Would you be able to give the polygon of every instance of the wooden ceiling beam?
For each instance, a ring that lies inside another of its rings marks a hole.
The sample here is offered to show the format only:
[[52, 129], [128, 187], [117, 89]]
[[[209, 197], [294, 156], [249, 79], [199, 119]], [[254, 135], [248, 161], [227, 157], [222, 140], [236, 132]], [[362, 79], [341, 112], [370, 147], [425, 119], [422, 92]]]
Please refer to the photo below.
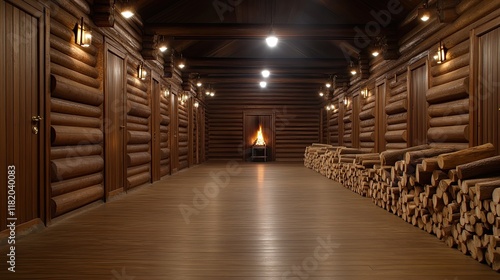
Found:
[[[208, 75], [227, 74], [253, 74], [260, 75], [261, 70], [263, 70], [263, 67], [249, 67], [245, 68], [237, 67], [239, 68], [231, 67], [202, 67], [190, 66], [186, 69], [193, 73], [199, 73], [203, 77]], [[310, 74], [325, 75], [326, 78], [329, 75], [334, 75], [338, 73], [342, 73], [346, 72], [347, 62], [344, 66], [336, 68], [331, 67], [323, 68], [308, 68], [304, 67], [296, 68], [278, 68], [280, 67], [269, 68], [272, 74], [272, 75], [277, 74]]]
[[[258, 85], [259, 82], [265, 80], [261, 77], [256, 77], [226, 77], [204, 78], [204, 83], [215, 84], [222, 84], [226, 83], [233, 84], [253, 84]], [[294, 84], [321, 84], [325, 83], [326, 79], [324, 78], [318, 78], [296, 77], [276, 77], [272, 78], [265, 79], [269, 84], [273, 83]]]
[[224, 58], [187, 58], [187, 63], [188, 67], [208, 67], [231, 68], [246, 68], [250, 67], [265, 68], [307, 68], [329, 68], [329, 69], [342, 67], [347, 68], [348, 62], [344, 59], [313, 58]]
[[[154, 23], [145, 25], [145, 31], [176, 38], [194, 38], [198, 40], [213, 40], [218, 38], [233, 39], [256, 38], [262, 38], [268, 35], [270, 28], [270, 24], [235, 24], [213, 23], [205, 23], [201, 24], [191, 23], [174, 24], [170, 23]], [[274, 24], [273, 31], [281, 38], [301, 38], [333, 40], [347, 40], [354, 39], [356, 35], [355, 25], [345, 24], [327, 25], [329, 24], [295, 24], [291, 25], [285, 24]]]

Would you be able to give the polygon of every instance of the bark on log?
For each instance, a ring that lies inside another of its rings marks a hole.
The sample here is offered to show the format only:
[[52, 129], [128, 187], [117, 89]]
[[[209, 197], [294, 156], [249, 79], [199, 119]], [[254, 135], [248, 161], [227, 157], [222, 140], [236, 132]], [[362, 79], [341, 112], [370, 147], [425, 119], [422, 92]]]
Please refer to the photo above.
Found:
[[126, 155], [126, 162], [128, 167], [131, 167], [140, 165], [148, 163], [151, 161], [151, 154], [147, 152], [142, 152], [140, 153], [130, 153]]
[[438, 164], [441, 169], [449, 169], [454, 168], [459, 165], [486, 158], [494, 156], [496, 154], [495, 147], [490, 143], [470, 148], [455, 152], [444, 154], [438, 156]]
[[101, 91], [97, 89], [83, 85], [60, 76], [51, 75], [51, 96], [67, 100], [94, 106], [99, 106], [103, 103], [104, 97]]
[[475, 186], [475, 190], [476, 200], [480, 201], [490, 199], [492, 199], [494, 190], [498, 188], [500, 188], [500, 180], [496, 180], [496, 181], [485, 182], [481, 183], [477, 183]]
[[369, 119], [361, 121], [360, 122], [360, 126], [361, 128], [366, 127], [374, 127], [375, 125], [375, 119], [373, 118]]
[[360, 141], [367, 142], [374, 142], [375, 140], [375, 132], [363, 132], [365, 133], [360, 133], [359, 138]]
[[51, 112], [50, 116], [51, 124], [53, 125], [57, 125], [83, 127], [100, 128], [101, 126], [101, 120], [98, 118], [80, 116], [76, 117], [74, 115], [57, 113], [58, 112]]
[[406, 153], [404, 157], [405, 163], [415, 165], [422, 162], [423, 159], [428, 158], [434, 157], [444, 153], [447, 153], [456, 151], [456, 149], [452, 148], [430, 148], [432, 149], [428, 149], [416, 151], [411, 151]]
[[386, 149], [389, 150], [399, 149], [403, 149], [407, 148], [407, 143], [387, 143], [386, 145]]
[[104, 179], [103, 172], [93, 174], [89, 175], [75, 178], [58, 182], [53, 182], [51, 185], [52, 197], [54, 197], [68, 193], [88, 187], [95, 185], [101, 184]]
[[422, 166], [424, 171], [433, 171], [439, 168], [437, 157], [435, 158], [428, 158], [423, 160], [422, 162]]
[[429, 148], [429, 145], [419, 145], [421, 146], [417, 146], [400, 150], [389, 151], [385, 151], [380, 154], [381, 160], [383, 165], [393, 165], [398, 161], [403, 160], [403, 158], [406, 152], [416, 151], [420, 150], [424, 150]]
[[65, 126], [51, 126], [51, 144], [54, 146], [80, 145], [97, 144], [102, 143], [103, 139], [103, 134], [101, 130], [96, 128], [73, 127]]
[[102, 171], [104, 167], [104, 159], [100, 156], [90, 156], [86, 157], [76, 157], [60, 159], [52, 160], [50, 162], [51, 174], [51, 178], [52, 182], [55, 182], [73, 178], [90, 174], [96, 173]]
[[127, 131], [127, 144], [144, 144], [149, 143], [149, 142], [151, 139], [151, 135], [149, 132], [135, 131]]
[[460, 100], [437, 104], [430, 105], [428, 108], [428, 113], [431, 118], [449, 116], [456, 115], [460, 115], [469, 113], [469, 99], [462, 99], [464, 100]]
[[467, 194], [469, 193], [469, 188], [471, 187], [475, 187], [476, 184], [485, 182], [494, 181], [500, 180], [500, 177], [498, 176], [492, 177], [488, 176], [488, 177], [475, 178], [471, 179], [460, 180], [459, 183], [460, 188], [462, 192], [462, 193]]
[[51, 20], [50, 25], [50, 31], [51, 35], [54, 35], [66, 42], [68, 42], [72, 41], [72, 36], [73, 38], [74, 34], [71, 29], [70, 29], [66, 27], [62, 24], [55, 20]]
[[459, 179], [465, 179], [487, 175], [495, 175], [500, 174], [500, 156], [494, 156], [496, 157], [491, 157], [480, 160], [475, 161], [460, 165], [456, 166], [457, 174]]
[[443, 117], [439, 117], [431, 118], [430, 121], [430, 126], [433, 127], [455, 126], [460, 125], [464, 125], [469, 124], [469, 114], [463, 114], [461, 115], [456, 115]]
[[434, 127], [429, 128], [428, 133], [428, 139], [432, 141], [439, 142], [448, 142], [457, 143], [461, 142], [468, 143], [469, 141], [469, 125], [460, 125], [458, 126]]
[[387, 131], [385, 134], [385, 140], [390, 143], [396, 143], [407, 142], [407, 130], [400, 130], [396, 131]]
[[104, 187], [101, 185], [96, 185], [89, 187], [69, 193], [54, 197], [51, 200], [51, 209], [52, 217], [55, 217], [73, 210], [90, 203], [103, 198], [104, 194]]
[[408, 108], [408, 103], [407, 99], [403, 99], [396, 102], [386, 105], [385, 110], [386, 114], [391, 115], [406, 112]]
[[426, 96], [427, 100], [430, 104], [441, 103], [449, 101], [458, 100], [468, 98], [469, 94], [468, 95], [469, 87], [469, 77], [464, 78], [428, 89]]

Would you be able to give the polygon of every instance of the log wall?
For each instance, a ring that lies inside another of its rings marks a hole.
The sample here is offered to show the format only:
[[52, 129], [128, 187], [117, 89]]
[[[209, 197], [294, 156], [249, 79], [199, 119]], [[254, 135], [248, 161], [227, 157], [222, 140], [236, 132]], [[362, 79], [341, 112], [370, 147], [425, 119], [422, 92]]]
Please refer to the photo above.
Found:
[[[498, 17], [500, 4], [489, 1], [473, 0], [475, 1], [461, 1], [455, 8], [459, 16], [453, 23], [440, 23], [436, 17], [425, 23], [418, 21], [408, 32], [408, 24], [417, 20], [404, 20], [399, 29], [405, 31], [399, 41], [399, 58], [392, 60], [384, 60], [383, 55], [372, 59], [370, 63], [370, 74], [367, 79], [353, 78], [347, 91], [354, 98], [368, 81], [387, 79], [387, 85], [384, 112], [377, 114], [377, 110], [372, 111], [371, 98], [359, 102], [359, 126], [353, 122], [351, 107], [337, 113], [330, 112], [329, 130], [332, 138], [329, 143], [340, 144], [350, 147], [358, 147], [369, 152], [381, 142], [385, 140], [385, 150], [402, 149], [411, 145], [409, 126], [412, 122], [410, 111], [412, 107], [410, 96], [409, 82], [410, 68], [418, 61], [424, 60], [428, 66], [428, 87], [426, 95], [428, 117], [423, 119], [427, 127], [427, 141], [434, 147], [450, 146], [464, 149], [472, 144], [471, 133], [472, 126], [469, 122], [469, 107], [470, 101], [469, 78], [471, 58], [470, 47], [471, 43], [470, 34], [471, 30]], [[372, 122], [379, 117], [386, 120], [385, 135], [377, 137], [372, 132]], [[439, 65], [435, 59], [440, 39], [447, 49], [446, 61]], [[340, 114], [341, 125], [336, 124], [336, 114]], [[337, 130], [341, 141], [336, 141], [336, 135]], [[355, 138], [359, 137], [359, 146]], [[354, 134], [355, 129], [360, 132]]]
[[99, 59], [103, 49], [95, 45], [86, 48], [80, 47], [74, 43], [74, 36], [72, 30], [77, 21], [82, 15], [89, 23], [90, 6], [77, 7], [70, 3], [64, 3], [60, 5], [60, 1], [49, 2], [51, 11], [50, 30], [50, 86], [51, 96], [50, 127], [51, 143], [50, 156], [51, 194], [50, 201], [51, 217], [55, 217], [100, 199], [104, 198], [104, 176], [102, 106], [104, 100], [102, 79], [102, 61]]
[[189, 102], [179, 102], [178, 109], [178, 146], [179, 166], [178, 171], [189, 167], [189, 138], [193, 136], [190, 135], [189, 124]]
[[270, 114], [274, 115], [274, 134], [275, 144], [274, 151], [276, 161], [301, 161], [304, 148], [312, 142], [320, 142], [320, 112], [316, 109], [321, 105], [318, 97], [302, 93], [275, 93], [263, 91], [249, 94], [239, 93], [218, 93], [215, 98], [207, 98], [207, 111], [209, 124], [208, 129], [208, 159], [232, 159], [243, 160], [244, 135], [243, 120], [244, 112]]

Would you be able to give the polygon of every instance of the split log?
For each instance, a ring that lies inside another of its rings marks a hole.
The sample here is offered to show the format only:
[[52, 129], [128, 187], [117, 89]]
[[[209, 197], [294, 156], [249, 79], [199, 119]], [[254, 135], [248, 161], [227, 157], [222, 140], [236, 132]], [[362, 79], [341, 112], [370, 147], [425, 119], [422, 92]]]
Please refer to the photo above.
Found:
[[140, 104], [147, 106], [149, 105], [149, 101], [148, 100], [133, 94], [129, 93], [127, 93], [127, 100], [128, 100], [139, 103]]
[[419, 145], [421, 146], [417, 146], [400, 150], [390, 151], [385, 151], [380, 154], [381, 160], [383, 165], [393, 165], [398, 161], [402, 160], [406, 152], [416, 151], [420, 150], [424, 150], [429, 148], [429, 145]]
[[89, 175], [75, 178], [58, 182], [52, 182], [51, 187], [52, 192], [51, 193], [52, 197], [54, 197], [68, 193], [88, 187], [95, 185], [101, 184], [104, 179], [103, 172], [93, 174]]
[[469, 76], [469, 66], [466, 66], [453, 71], [448, 72], [439, 76], [433, 77], [432, 82], [432, 86], [437, 86], [464, 78]]
[[441, 149], [434, 148], [430, 148], [432, 149], [428, 149], [416, 151], [411, 151], [406, 153], [404, 157], [405, 163], [408, 164], [412, 164], [414, 165], [422, 162], [423, 159], [437, 156], [444, 153], [447, 153], [456, 151], [456, 149], [452, 148], [439, 148]]
[[143, 100], [147, 102], [148, 98], [148, 96], [147, 92], [133, 85], [128, 84], [127, 87], [127, 91], [129, 95], [132, 95], [142, 99]]
[[465, 54], [457, 57], [453, 59], [447, 61], [441, 64], [439, 64], [431, 68], [432, 77], [433, 76], [440, 76], [441, 74], [456, 70], [469, 65], [470, 61], [470, 57], [469, 52]]
[[387, 131], [385, 134], [385, 140], [388, 142], [397, 142], [395, 143], [402, 142], [407, 142], [407, 130], [400, 130], [396, 131]]
[[150, 171], [150, 164], [143, 164], [145, 165], [141, 165], [127, 168], [127, 177], [131, 177], [142, 173], [149, 173]]
[[167, 159], [170, 158], [170, 149], [166, 148], [164, 148], [160, 150], [161, 154], [160, 153], [160, 157], [163, 161], [163, 159]]
[[497, 156], [488, 158], [471, 162], [457, 166], [456, 169], [457, 170], [459, 179], [466, 179], [485, 175], [496, 174], [500, 174], [500, 156]]
[[77, 157], [58, 159], [50, 161], [51, 177], [52, 182], [55, 182], [73, 178], [90, 174], [96, 173], [102, 171], [104, 167], [104, 159], [100, 156], [90, 156], [86, 157]]
[[133, 144], [131, 145], [127, 145], [127, 153], [131, 153], [148, 152], [149, 150], [149, 144]]
[[148, 163], [151, 161], [151, 154], [146, 152], [141, 152], [139, 153], [128, 153], [126, 156], [126, 163], [128, 167], [131, 167], [140, 165]]
[[88, 65], [95, 68], [97, 64], [97, 60], [96, 56], [90, 54], [79, 48], [74, 47], [72, 44], [68, 44], [68, 41], [64, 41], [64, 40], [55, 35], [50, 35], [50, 47], [55, 49], [71, 57]]
[[128, 115], [127, 116], [127, 122], [131, 122], [133, 123], [145, 125], [149, 125], [149, 119], [147, 118], [139, 117]]
[[101, 185], [96, 185], [89, 187], [65, 194], [54, 197], [51, 200], [51, 208], [52, 218], [63, 214], [95, 201], [103, 198], [104, 194], [104, 187]]
[[407, 123], [406, 122], [402, 123], [389, 125], [385, 128], [387, 128], [387, 131], [393, 131], [402, 130], [406, 130], [407, 128]]
[[408, 101], [407, 99], [403, 99], [387, 105], [386, 104], [385, 110], [386, 114], [391, 115], [406, 112], [408, 108]]
[[54, 146], [81, 145], [96, 144], [102, 143], [103, 139], [103, 134], [101, 130], [96, 128], [73, 127], [67, 126], [62, 126], [52, 125], [51, 128], [51, 144]]
[[100, 117], [102, 113], [101, 109], [98, 107], [87, 105], [77, 103], [61, 99], [55, 98], [51, 98], [51, 108], [52, 112], [56, 112], [68, 114], [84, 116], [93, 117]]
[[454, 101], [443, 103], [437, 104], [433, 104], [428, 107], [428, 113], [431, 118], [449, 116], [456, 115], [460, 115], [469, 113], [469, 99], [463, 99], [461, 100]]
[[128, 124], [127, 122], [127, 129], [130, 131], [137, 131], [148, 132], [149, 130], [149, 126], [147, 125], [133, 123], [129, 122]]
[[494, 156], [496, 153], [495, 147], [490, 143], [482, 145], [462, 150], [455, 152], [444, 154], [438, 156], [438, 164], [441, 169], [449, 169], [454, 168], [459, 165], [486, 158]]
[[469, 124], [469, 114], [463, 114], [461, 115], [456, 115], [443, 117], [439, 117], [431, 118], [430, 121], [430, 127], [434, 127], [455, 126]]
[[160, 118], [161, 118], [160, 123], [161, 125], [165, 125], [166, 126], [170, 124], [170, 118], [169, 116], [161, 115]]
[[[495, 203], [499, 204], [500, 202], [500, 191], [499, 189], [495, 189], [492, 195], [492, 201]], [[498, 212], [497, 210], [497, 215], [498, 213], [499, 214]]]
[[426, 96], [427, 100], [430, 104], [441, 103], [449, 101], [458, 100], [468, 98], [469, 94], [468, 95], [469, 87], [469, 79], [470, 78], [466, 77], [461, 79], [441, 85], [432, 87], [428, 90]]
[[431, 182], [431, 180], [433, 173], [433, 172], [424, 171], [422, 165], [420, 164], [418, 164], [416, 168], [416, 174], [415, 174], [417, 182], [423, 185], [432, 183]]
[[439, 142], [451, 142], [455, 143], [460, 142], [469, 142], [469, 125], [460, 125], [458, 126], [434, 127], [429, 128], [427, 134], [429, 140]]

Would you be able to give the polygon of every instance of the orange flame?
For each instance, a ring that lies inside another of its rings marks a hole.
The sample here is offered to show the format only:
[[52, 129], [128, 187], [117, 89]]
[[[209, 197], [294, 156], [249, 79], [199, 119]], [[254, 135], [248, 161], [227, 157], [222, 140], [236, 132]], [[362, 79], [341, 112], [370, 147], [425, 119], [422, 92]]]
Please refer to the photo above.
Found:
[[262, 128], [263, 127], [259, 126], [259, 129], [257, 133], [257, 138], [255, 142], [255, 145], [262, 146], [266, 145], [262, 132]]

